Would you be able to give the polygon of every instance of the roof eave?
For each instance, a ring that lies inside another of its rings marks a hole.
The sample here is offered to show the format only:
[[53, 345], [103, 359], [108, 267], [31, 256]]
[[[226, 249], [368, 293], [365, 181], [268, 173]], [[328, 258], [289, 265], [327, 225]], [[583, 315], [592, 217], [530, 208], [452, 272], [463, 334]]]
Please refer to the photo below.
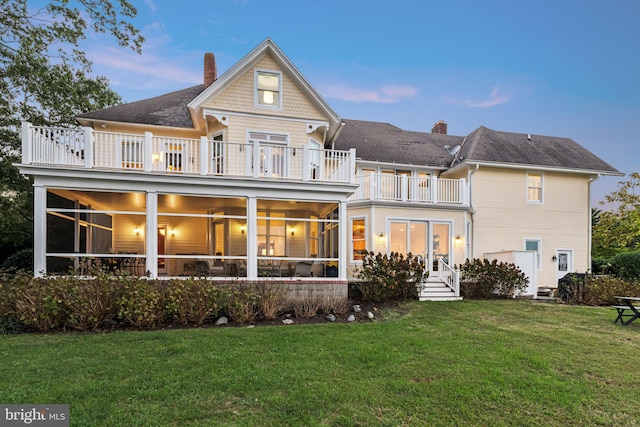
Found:
[[613, 171], [589, 169], [547, 166], [542, 165], [524, 164], [499, 162], [483, 161], [477, 161], [466, 159], [464, 161], [444, 172], [444, 174], [449, 174], [454, 173], [467, 167], [483, 166], [513, 169], [530, 170], [556, 172], [591, 175], [622, 176], [626, 175], [616, 170]]
[[271, 53], [273, 58], [289, 77], [293, 79], [298, 86], [303, 89], [314, 105], [329, 117], [330, 124], [328, 135], [328, 139], [332, 138], [339, 130], [341, 121], [338, 115], [320, 95], [317, 91], [271, 39], [267, 38], [244, 57], [230, 68], [213, 83], [190, 102], [187, 106], [196, 124], [195, 117], [198, 116], [197, 122], [200, 120], [198, 112], [205, 101], [223, 90], [230, 85], [240, 76], [250, 68], [261, 58], [268, 53]]

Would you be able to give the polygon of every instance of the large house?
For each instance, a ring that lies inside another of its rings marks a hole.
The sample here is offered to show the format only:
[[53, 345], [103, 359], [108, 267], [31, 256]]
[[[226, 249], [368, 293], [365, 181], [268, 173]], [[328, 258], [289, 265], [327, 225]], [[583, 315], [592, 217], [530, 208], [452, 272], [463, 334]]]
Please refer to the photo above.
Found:
[[570, 139], [503, 132], [481, 127], [465, 137], [448, 135], [446, 122], [437, 121], [431, 133], [406, 131], [386, 123], [341, 119], [271, 39], [267, 39], [218, 78], [213, 54], [205, 54], [203, 84], [161, 96], [79, 115], [80, 128], [48, 128], [24, 123], [21, 172], [34, 177], [35, 271], [37, 275], [87, 271], [93, 264], [158, 277], [205, 276], [224, 281], [279, 281], [304, 290], [330, 285], [344, 293], [366, 251], [412, 253], [423, 258], [430, 272], [429, 287], [422, 293], [422, 299], [459, 298], [458, 276], [454, 266], [470, 258], [491, 258], [518, 263], [531, 279], [528, 293], [534, 295], [538, 286], [554, 287], [558, 277], [570, 271], [586, 271], [590, 265], [590, 183], [602, 175], [621, 175], [618, 171]]

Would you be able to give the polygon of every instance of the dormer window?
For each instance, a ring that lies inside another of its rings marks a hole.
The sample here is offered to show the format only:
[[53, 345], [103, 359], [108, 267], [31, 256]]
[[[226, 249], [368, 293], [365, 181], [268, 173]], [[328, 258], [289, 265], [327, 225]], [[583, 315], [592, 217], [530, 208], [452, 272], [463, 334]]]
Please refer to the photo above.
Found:
[[257, 105], [261, 107], [267, 107], [280, 108], [281, 102], [281, 73], [268, 71], [256, 71], [256, 85]]

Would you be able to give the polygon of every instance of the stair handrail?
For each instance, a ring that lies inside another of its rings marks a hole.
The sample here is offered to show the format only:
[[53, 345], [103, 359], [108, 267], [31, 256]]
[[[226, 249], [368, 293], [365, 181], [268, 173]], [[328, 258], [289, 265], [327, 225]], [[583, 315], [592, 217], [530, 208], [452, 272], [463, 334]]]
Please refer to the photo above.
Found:
[[459, 278], [459, 272], [452, 267], [447, 264], [443, 259], [438, 259], [438, 276], [441, 281], [453, 291], [455, 296], [459, 296], [460, 283]]

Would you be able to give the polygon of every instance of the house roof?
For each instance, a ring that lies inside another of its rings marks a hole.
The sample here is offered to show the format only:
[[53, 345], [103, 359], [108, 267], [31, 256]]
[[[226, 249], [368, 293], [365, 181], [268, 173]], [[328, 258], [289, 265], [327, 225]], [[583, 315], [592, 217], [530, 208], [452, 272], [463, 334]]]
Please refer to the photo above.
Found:
[[204, 85], [198, 85], [189, 88], [147, 99], [129, 103], [105, 109], [82, 114], [77, 117], [78, 121], [83, 124], [89, 121], [104, 121], [154, 125], [182, 128], [193, 128], [194, 125], [187, 105], [204, 90]]
[[344, 125], [334, 143], [334, 148], [338, 150], [348, 150], [355, 147], [357, 156], [361, 160], [412, 165], [430, 166], [441, 168], [448, 168], [453, 160], [444, 147], [445, 145], [454, 146], [462, 143], [463, 137], [449, 135], [419, 132], [407, 131], [388, 123], [343, 119]]
[[540, 167], [569, 170], [591, 171], [599, 173], [616, 175], [620, 172], [569, 138], [533, 135], [495, 131], [482, 126], [465, 137], [432, 133], [407, 131], [388, 123], [384, 123], [345, 119], [343, 128], [334, 143], [335, 148], [341, 150], [356, 149], [357, 156], [363, 160], [410, 165], [421, 165], [448, 169], [454, 162], [454, 158], [445, 147], [461, 146], [456, 158], [455, 165], [474, 163], [484, 163], [525, 167]]
[[331, 138], [340, 127], [340, 118], [338, 115], [289, 59], [271, 38], [267, 38], [244, 57], [230, 68], [201, 93], [190, 102], [187, 106], [194, 111], [201, 107], [209, 100], [214, 98], [235, 82], [235, 80], [248, 71], [264, 57], [268, 55], [277, 63], [280, 68], [306, 96], [311, 103], [329, 118], [329, 137]]
[[468, 135], [459, 153], [463, 162], [479, 162], [536, 166], [553, 168], [582, 170], [610, 174], [619, 174], [619, 171], [571, 139], [567, 138], [497, 131], [482, 126]]

